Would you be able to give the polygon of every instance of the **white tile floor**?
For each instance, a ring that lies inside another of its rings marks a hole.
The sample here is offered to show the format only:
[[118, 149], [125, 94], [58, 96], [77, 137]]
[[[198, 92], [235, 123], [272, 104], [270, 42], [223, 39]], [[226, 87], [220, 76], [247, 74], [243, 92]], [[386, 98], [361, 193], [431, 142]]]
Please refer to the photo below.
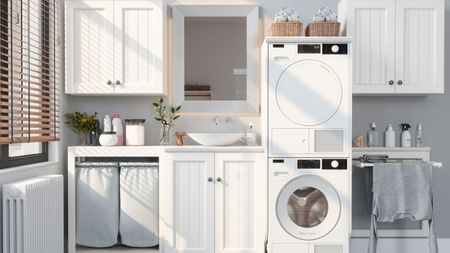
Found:
[[109, 248], [91, 248], [79, 246], [77, 246], [76, 251], [78, 253], [78, 252], [87, 253], [108, 253], [112, 252], [129, 253], [158, 253], [159, 251], [158, 247], [148, 248], [133, 248], [122, 246], [116, 246]]

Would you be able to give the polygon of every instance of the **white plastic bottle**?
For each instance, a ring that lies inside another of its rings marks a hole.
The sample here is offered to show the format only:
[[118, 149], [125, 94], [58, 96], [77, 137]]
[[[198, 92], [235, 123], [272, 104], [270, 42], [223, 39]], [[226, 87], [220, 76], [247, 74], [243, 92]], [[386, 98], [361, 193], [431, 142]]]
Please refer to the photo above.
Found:
[[115, 132], [117, 137], [117, 142], [116, 146], [122, 146], [123, 144], [124, 139], [123, 132], [123, 128], [119, 113], [113, 116], [112, 124], [113, 132]]
[[104, 127], [103, 125], [103, 131], [106, 132], [111, 132], [112, 130], [112, 120], [110, 115], [105, 115], [104, 118], [103, 123]]
[[402, 129], [401, 140], [401, 147], [411, 147], [411, 135], [409, 131], [409, 129], [412, 127], [408, 124], [404, 123], [405, 124], [401, 124]]
[[389, 124], [386, 131], [385, 132], [385, 147], [395, 147], [395, 132], [391, 124]]

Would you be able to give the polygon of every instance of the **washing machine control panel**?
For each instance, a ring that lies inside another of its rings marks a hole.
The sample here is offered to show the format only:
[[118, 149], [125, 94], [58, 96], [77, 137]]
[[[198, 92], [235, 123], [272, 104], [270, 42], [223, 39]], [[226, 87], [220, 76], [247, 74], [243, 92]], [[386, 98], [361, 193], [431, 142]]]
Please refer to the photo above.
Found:
[[[313, 169], [332, 170], [347, 170], [347, 159], [297, 159], [297, 169]], [[284, 163], [284, 159], [275, 159], [274, 158], [273, 163]]]

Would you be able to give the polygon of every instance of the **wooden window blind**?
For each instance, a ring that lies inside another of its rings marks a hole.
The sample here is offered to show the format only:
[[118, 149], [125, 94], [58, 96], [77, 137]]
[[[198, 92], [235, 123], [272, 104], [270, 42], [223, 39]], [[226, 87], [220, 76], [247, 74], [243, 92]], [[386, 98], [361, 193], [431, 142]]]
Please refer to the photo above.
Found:
[[60, 67], [61, 62], [60, 51], [60, 28], [58, 0], [1, 0], [0, 38], [0, 143], [46, 142], [59, 140], [58, 130], [59, 126], [59, 99]]

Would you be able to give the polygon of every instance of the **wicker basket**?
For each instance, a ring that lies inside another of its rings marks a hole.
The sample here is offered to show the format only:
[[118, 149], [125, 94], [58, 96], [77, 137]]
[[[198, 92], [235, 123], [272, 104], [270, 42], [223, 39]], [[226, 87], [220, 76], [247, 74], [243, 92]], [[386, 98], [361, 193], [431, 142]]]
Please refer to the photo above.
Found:
[[275, 22], [271, 24], [270, 31], [270, 35], [273, 36], [301, 36], [302, 27], [302, 23], [300, 22]]
[[306, 36], [316, 36], [320, 37], [339, 36], [340, 28], [340, 23], [338, 22], [313, 22], [309, 24], [308, 25], [306, 31]]

